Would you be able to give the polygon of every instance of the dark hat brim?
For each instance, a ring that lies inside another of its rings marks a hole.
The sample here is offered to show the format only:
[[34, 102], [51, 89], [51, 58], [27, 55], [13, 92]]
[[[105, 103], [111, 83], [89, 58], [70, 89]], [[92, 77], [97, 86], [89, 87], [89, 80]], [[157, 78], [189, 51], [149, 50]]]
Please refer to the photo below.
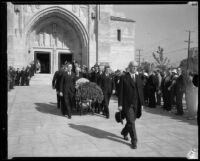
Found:
[[115, 119], [117, 123], [119, 123], [123, 121], [124, 117], [123, 113], [121, 112], [116, 112], [115, 115]]

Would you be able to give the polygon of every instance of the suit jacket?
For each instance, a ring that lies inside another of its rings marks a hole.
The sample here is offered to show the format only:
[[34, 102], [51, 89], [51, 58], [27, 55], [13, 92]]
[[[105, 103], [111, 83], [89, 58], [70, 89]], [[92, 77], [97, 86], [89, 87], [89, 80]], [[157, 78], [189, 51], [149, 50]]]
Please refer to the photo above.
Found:
[[101, 87], [104, 94], [110, 94], [111, 96], [112, 93], [112, 89], [113, 91], [115, 89], [115, 85], [114, 80], [111, 75], [106, 76], [106, 74], [104, 73], [101, 78]]
[[53, 77], [52, 84], [53, 87], [55, 87], [57, 92], [59, 92], [60, 88], [60, 83], [62, 75], [64, 72], [64, 70], [62, 69], [58, 70], [60, 71], [56, 71]]
[[136, 113], [136, 117], [139, 119], [142, 113], [141, 109], [141, 105], [144, 105], [143, 87], [143, 83], [139, 75], [135, 75], [135, 84], [134, 82], [130, 75], [130, 73], [126, 73], [125, 75], [121, 76], [119, 84], [120, 91], [118, 99], [118, 105], [121, 106], [122, 106], [122, 111], [126, 113], [126, 110], [127, 112], [129, 108], [134, 108], [134, 110]]
[[79, 76], [75, 75], [75, 77], [74, 81], [76, 82], [78, 79], [83, 78], [83, 76], [81, 72], [80, 71]]
[[92, 82], [97, 83], [98, 77], [98, 72], [95, 72], [95, 71], [91, 73], [90, 80]]
[[62, 92], [64, 97], [66, 97], [70, 96], [72, 98], [74, 96], [75, 90], [75, 75], [72, 71], [70, 76], [69, 74], [68, 76], [68, 73], [66, 72], [64, 72], [61, 78], [60, 84], [60, 88], [59, 91]]
[[102, 81], [103, 73], [98, 72], [97, 75], [97, 85], [99, 85], [102, 89], [101, 84], [102, 86]]
[[155, 92], [157, 88], [156, 87], [158, 83], [158, 80], [157, 80], [155, 75], [151, 74], [153, 75], [150, 75], [147, 81], [148, 87], [148, 89], [150, 93], [151, 95], [154, 90]]
[[176, 92], [184, 92], [185, 90], [185, 82], [183, 76], [184, 75], [182, 75], [178, 76], [176, 79], [175, 78], [176, 82], [174, 86]]

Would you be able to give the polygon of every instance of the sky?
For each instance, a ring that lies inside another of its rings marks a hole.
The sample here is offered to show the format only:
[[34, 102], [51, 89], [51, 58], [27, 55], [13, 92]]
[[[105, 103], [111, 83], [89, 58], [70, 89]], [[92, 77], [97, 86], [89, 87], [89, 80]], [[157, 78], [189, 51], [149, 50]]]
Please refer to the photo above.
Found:
[[141, 53], [141, 59], [150, 62], [155, 62], [151, 52], [158, 50], [158, 46], [164, 48], [164, 57], [168, 57], [170, 60], [170, 64], [175, 66], [179, 65], [180, 61], [187, 58], [187, 51], [188, 43], [183, 41], [187, 41], [189, 33], [185, 31], [190, 30], [195, 32], [191, 32], [191, 41], [193, 41], [190, 46], [193, 47], [198, 47], [198, 6], [192, 6], [187, 4], [161, 5], [155, 5], [152, 4], [148, 5], [113, 5], [114, 11], [118, 12], [122, 12], [126, 17], [136, 21], [135, 36], [135, 43], [136, 55], [138, 55], [137, 49], [142, 49], [140, 53]]

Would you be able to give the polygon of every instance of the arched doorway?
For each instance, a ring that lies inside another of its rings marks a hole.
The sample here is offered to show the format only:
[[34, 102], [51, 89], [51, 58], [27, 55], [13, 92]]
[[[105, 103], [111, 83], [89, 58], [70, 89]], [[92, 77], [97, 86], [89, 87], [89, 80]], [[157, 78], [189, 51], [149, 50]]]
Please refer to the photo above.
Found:
[[39, 60], [44, 69], [41, 69], [41, 73], [53, 73], [59, 69], [62, 64], [66, 61], [71, 62], [74, 60], [78, 61], [82, 65], [88, 65], [88, 36], [86, 31], [84, 27], [77, 17], [76, 17], [70, 12], [60, 7], [51, 7], [34, 16], [27, 27], [27, 38], [26, 45], [31, 52], [30, 59], [35, 61]]

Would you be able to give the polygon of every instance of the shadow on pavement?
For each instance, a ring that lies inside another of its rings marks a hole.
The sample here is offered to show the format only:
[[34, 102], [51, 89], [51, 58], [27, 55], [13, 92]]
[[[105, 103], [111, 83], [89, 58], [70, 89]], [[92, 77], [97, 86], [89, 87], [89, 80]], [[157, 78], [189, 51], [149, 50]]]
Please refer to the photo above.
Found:
[[166, 117], [166, 116], [171, 118], [174, 119], [179, 120], [183, 122], [185, 122], [192, 125], [197, 125], [197, 121], [196, 119], [194, 120], [186, 120], [188, 119], [184, 116], [186, 115], [180, 116], [175, 115], [175, 113], [171, 112], [170, 114], [168, 111], [164, 111], [161, 107], [152, 108], [146, 107], [144, 107], [144, 111], [148, 113], [156, 114], [161, 115]]
[[[35, 108], [40, 112], [54, 115], [66, 117], [62, 115], [61, 110], [57, 108], [57, 103], [53, 103], [51, 102], [49, 103], [36, 103], [35, 102], [36, 106]], [[75, 110], [74, 108], [71, 112], [73, 117], [73, 115], [80, 115], [80, 112]]]
[[[36, 106], [35, 108], [40, 112], [54, 115], [66, 117], [62, 115], [61, 110], [57, 108], [57, 103], [49, 102], [51, 103], [36, 103], [35, 102]], [[80, 112], [81, 111], [78, 111], [75, 109], [74, 108], [71, 112], [73, 117], [73, 115], [80, 115], [81, 117]], [[91, 115], [93, 114], [91, 112], [86, 109], [84, 109], [82, 113], [82, 115]], [[95, 113], [92, 115], [95, 115], [101, 117], [105, 117], [105, 116]]]
[[35, 103], [36, 107], [35, 107], [38, 111], [43, 113], [55, 115], [59, 116], [63, 116], [60, 111], [61, 110], [57, 108], [57, 104], [55, 103], [56, 104], [52, 103], [48, 104], [49, 103]]
[[[128, 145], [130, 146], [131, 144], [129, 143], [125, 143], [127, 142], [123, 141], [123, 137], [120, 137], [112, 133], [108, 132], [107, 132], [103, 130], [88, 126], [84, 125], [78, 125], [70, 123], [69, 122], [69, 127], [70, 127], [79, 131], [87, 134], [93, 137], [99, 138], [102, 139], [107, 139], [118, 142], [123, 144]], [[122, 140], [119, 140], [120, 139]]]

